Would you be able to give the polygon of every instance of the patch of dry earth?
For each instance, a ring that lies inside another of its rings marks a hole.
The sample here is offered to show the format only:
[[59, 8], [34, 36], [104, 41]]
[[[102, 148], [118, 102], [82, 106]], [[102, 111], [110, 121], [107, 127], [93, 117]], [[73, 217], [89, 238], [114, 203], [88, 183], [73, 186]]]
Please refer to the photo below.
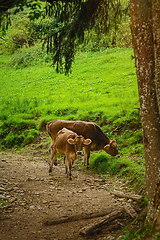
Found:
[[[84, 171], [73, 168], [73, 179], [71, 182], [66, 176], [63, 162], [59, 162], [58, 166], [54, 167], [53, 172], [48, 174], [47, 151], [43, 148], [45, 144], [40, 143], [39, 145], [34, 144], [26, 147], [24, 152], [18, 154], [14, 152], [0, 152], [0, 195], [1, 201], [9, 202], [9, 204], [0, 207], [0, 240], [12, 240], [10, 239], [27, 240], [38, 239], [42, 240], [47, 239], [57, 240], [74, 239], [78, 240], [87, 239], [107, 239], [108, 236], [112, 234], [123, 225], [126, 220], [127, 219], [115, 220], [112, 226], [105, 226], [98, 232], [91, 236], [85, 238], [79, 234], [80, 229], [86, 225], [95, 221], [95, 219], [83, 219], [76, 221], [72, 221], [56, 225], [49, 224], [55, 219], [67, 216], [86, 214], [91, 215], [92, 213], [105, 211], [116, 208], [122, 204], [122, 199], [117, 199], [111, 195], [108, 189], [113, 185], [120, 189], [124, 188], [123, 184], [119, 181], [109, 178], [105, 180], [101, 179], [100, 176], [92, 175]], [[41, 137], [41, 141], [45, 143], [46, 136]], [[78, 165], [78, 161], [74, 166]], [[127, 220], [129, 222], [129, 216]]]

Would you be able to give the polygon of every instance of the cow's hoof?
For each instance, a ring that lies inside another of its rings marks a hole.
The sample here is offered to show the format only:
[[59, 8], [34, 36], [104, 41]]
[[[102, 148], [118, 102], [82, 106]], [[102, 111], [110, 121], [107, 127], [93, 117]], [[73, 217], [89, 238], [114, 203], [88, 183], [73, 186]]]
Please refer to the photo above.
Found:
[[90, 168], [90, 166], [87, 166], [87, 170], [91, 169]]
[[55, 162], [54, 165], [57, 166], [57, 162]]

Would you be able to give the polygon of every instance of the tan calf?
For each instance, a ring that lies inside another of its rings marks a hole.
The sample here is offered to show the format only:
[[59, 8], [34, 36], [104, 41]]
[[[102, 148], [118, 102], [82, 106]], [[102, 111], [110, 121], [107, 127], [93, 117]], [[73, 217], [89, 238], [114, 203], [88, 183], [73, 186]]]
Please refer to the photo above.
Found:
[[71, 180], [72, 179], [71, 174], [71, 169], [73, 164], [77, 157], [77, 155], [82, 155], [82, 149], [85, 144], [85, 146], [91, 144], [92, 141], [89, 139], [84, 139], [84, 137], [80, 135], [81, 136], [78, 135], [74, 132], [65, 128], [64, 128], [58, 132], [56, 137], [52, 145], [51, 146], [51, 154], [50, 163], [49, 172], [51, 172], [53, 167], [53, 162], [56, 166], [57, 164], [57, 157], [56, 159], [57, 152], [58, 152], [63, 155], [64, 155], [65, 159], [65, 166], [67, 175], [69, 175], [69, 179]]

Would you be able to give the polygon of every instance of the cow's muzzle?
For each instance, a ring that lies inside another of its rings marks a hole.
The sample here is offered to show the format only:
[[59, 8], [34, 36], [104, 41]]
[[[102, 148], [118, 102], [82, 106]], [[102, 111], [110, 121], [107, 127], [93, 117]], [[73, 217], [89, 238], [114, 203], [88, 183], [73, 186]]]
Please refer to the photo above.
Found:
[[119, 158], [120, 158], [120, 154], [119, 154], [117, 155], [115, 156]]
[[84, 153], [81, 151], [77, 151], [76, 154], [78, 155], [82, 155]]

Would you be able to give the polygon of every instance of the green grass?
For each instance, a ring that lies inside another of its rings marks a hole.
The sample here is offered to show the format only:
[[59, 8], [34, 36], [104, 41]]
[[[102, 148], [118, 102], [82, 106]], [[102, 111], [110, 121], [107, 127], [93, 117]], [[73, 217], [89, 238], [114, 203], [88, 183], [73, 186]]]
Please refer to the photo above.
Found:
[[19, 114], [28, 118], [43, 118], [50, 115], [50, 119], [55, 118], [63, 118], [70, 119], [74, 118], [79, 119], [83, 119], [89, 116], [94, 119], [96, 114], [103, 113], [104, 117], [106, 116], [107, 120], [112, 120], [117, 114], [117, 117], [122, 114], [124, 115], [130, 112], [130, 110], [138, 106], [138, 95], [135, 70], [134, 63], [131, 59], [132, 50], [128, 49], [119, 49], [115, 50], [109, 50], [104, 52], [92, 53], [83, 53], [77, 56], [71, 76], [57, 75], [54, 70], [48, 66], [40, 65], [19, 69], [4, 67], [1, 70], [0, 82], [1, 86], [0, 92], [1, 114], [1, 119], [3, 119], [11, 113], [14, 114]]
[[126, 157], [116, 158], [110, 156], [103, 151], [104, 152], [96, 153], [92, 153], [90, 159], [91, 172], [92, 171], [94, 171], [103, 175], [104, 178], [107, 178], [108, 174], [113, 176], [115, 175], [123, 178], [127, 178], [130, 182], [133, 188], [139, 188], [145, 187], [145, 182], [143, 182], [143, 187], [142, 185], [142, 181], [144, 181], [145, 173], [145, 169], [143, 164], [143, 160], [135, 161], [135, 159], [130, 159]]
[[[110, 126], [113, 127], [119, 126], [122, 122], [127, 123], [133, 118], [137, 117], [136, 109], [139, 107], [136, 76], [134, 63], [131, 59], [132, 49], [110, 49], [103, 52], [87, 53], [78, 54], [73, 65], [72, 73], [68, 76], [57, 74], [53, 68], [48, 66], [40, 61], [38, 65], [35, 65], [24, 68], [18, 68], [10, 67], [6, 64], [7, 57], [2, 56], [0, 63], [1, 67], [0, 76], [0, 125], [1, 139], [6, 142], [5, 147], [7, 147], [7, 139], [5, 139], [12, 129], [16, 129], [16, 121], [24, 122], [34, 121], [34, 129], [37, 130], [47, 122], [58, 118], [70, 120], [72, 119], [79, 120], [95, 121], [101, 125], [108, 124], [108, 128], [105, 133], [111, 132]], [[29, 126], [24, 129], [29, 131]]]
[[143, 216], [140, 216], [135, 219], [130, 223], [126, 225], [124, 229], [122, 230], [123, 234], [122, 240], [142, 240], [151, 239], [158, 240], [160, 239], [160, 235], [159, 231], [155, 231], [153, 225], [146, 225], [145, 222], [145, 215], [141, 215]]

